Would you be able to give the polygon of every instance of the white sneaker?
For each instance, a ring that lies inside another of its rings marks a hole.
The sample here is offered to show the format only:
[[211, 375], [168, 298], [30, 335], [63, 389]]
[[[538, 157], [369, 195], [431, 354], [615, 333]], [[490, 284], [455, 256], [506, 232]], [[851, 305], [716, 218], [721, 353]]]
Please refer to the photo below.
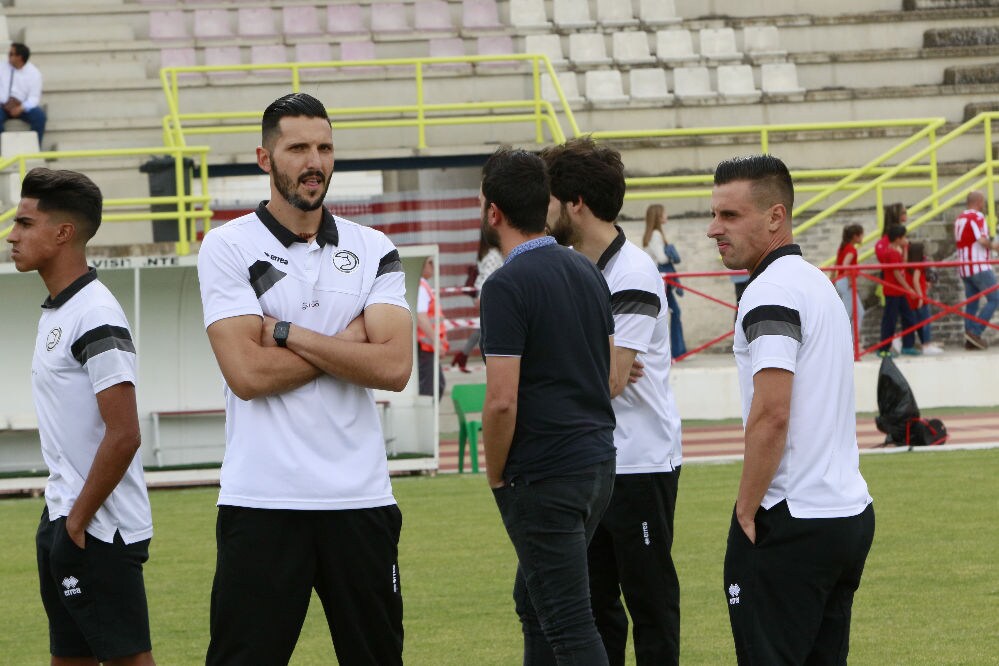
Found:
[[934, 343], [925, 344], [922, 348], [923, 355], [941, 355], [945, 351], [939, 346]]
[[895, 338], [892, 342], [892, 348], [897, 354], [901, 352], [902, 347], [902, 343], [901, 338]]

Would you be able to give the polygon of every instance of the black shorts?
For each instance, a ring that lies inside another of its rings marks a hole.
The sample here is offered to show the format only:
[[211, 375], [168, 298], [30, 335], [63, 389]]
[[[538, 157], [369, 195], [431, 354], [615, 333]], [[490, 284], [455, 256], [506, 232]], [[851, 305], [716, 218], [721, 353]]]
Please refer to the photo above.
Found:
[[42, 601], [48, 617], [51, 655], [58, 657], [94, 657], [101, 661], [125, 657], [152, 650], [142, 568], [148, 557], [149, 539], [126, 545], [117, 531], [113, 543], [106, 543], [86, 533], [85, 549], [78, 548], [66, 532], [64, 516], [50, 521], [47, 506], [43, 511], [36, 537], [37, 559]]

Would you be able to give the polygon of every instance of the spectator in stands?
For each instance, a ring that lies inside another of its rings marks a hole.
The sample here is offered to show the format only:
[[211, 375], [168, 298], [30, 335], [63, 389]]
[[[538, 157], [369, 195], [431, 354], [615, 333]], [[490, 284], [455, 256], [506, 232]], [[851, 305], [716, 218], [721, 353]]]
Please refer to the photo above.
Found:
[[[671, 551], [674, 534], [674, 518], [682, 460], [680, 419], [670, 385], [669, 325], [665, 285], [656, 266], [642, 249], [626, 240], [623, 230], [615, 224], [624, 200], [625, 186], [624, 166], [619, 152], [582, 137], [542, 151], [551, 178], [552, 204], [549, 210], [549, 226], [555, 239], [583, 254], [600, 269], [610, 289], [614, 326], [616, 373], [611, 378], [611, 397], [617, 424], [613, 440], [617, 450], [616, 477], [611, 501], [594, 534], [588, 553], [590, 589], [594, 616], [611, 664], [625, 664], [629, 613], [633, 624], [634, 650], [638, 664], [664, 666], [679, 664], [680, 636], [680, 586]], [[642, 364], [643, 374], [632, 384], [628, 376], [636, 360]]]
[[418, 372], [419, 394], [433, 396], [434, 349], [438, 348], [438, 398], [443, 395], [446, 383], [440, 361], [449, 348], [440, 300], [429, 282], [434, 272], [434, 263], [432, 257], [427, 257], [422, 268], [417, 304], [417, 315], [416, 319], [418, 343]]
[[527, 151], [500, 148], [485, 162], [480, 197], [484, 232], [505, 256], [505, 263], [483, 285], [481, 323], [487, 378], [482, 420], [488, 482], [518, 559], [513, 595], [524, 638], [523, 664], [553, 664], [557, 653], [559, 663], [606, 666], [608, 659], [591, 610], [586, 548], [610, 499], [614, 481], [614, 415], [610, 395], [614, 326], [607, 284], [597, 268], [583, 255], [557, 245], [555, 239], [545, 234], [550, 182], [541, 158]]
[[768, 154], [723, 161], [715, 169], [709, 230], [728, 269], [748, 269], [752, 276], [740, 300], [733, 345], [742, 397], [745, 433], [745, 456], [725, 554], [723, 588], [739, 664], [847, 664], [851, 609], [875, 532], [873, 503], [859, 468], [855, 406], [854, 365], [849, 322], [834, 288], [822, 272], [804, 260], [792, 236], [793, 183], [784, 163]]
[[[992, 265], [987, 263], [991, 256], [991, 250], [999, 250], [999, 242], [994, 242], [990, 239], [983, 211], [986, 203], [984, 195], [978, 191], [971, 191], [967, 197], [967, 208], [955, 221], [955, 237], [958, 261], [969, 262], [957, 268], [965, 289], [965, 296], [969, 299], [992, 288], [985, 296], [986, 303], [979, 313], [980, 297], [966, 303], [965, 311], [970, 316], [976, 316], [985, 322], [989, 321], [999, 305], [999, 291], [995, 290], [996, 278]], [[987, 344], [983, 337], [986, 325], [966, 318], [965, 323], [965, 348], [971, 350], [983, 350], [987, 348]]]
[[405, 279], [398, 251], [383, 233], [332, 215], [323, 205], [334, 171], [333, 131], [323, 102], [309, 95], [295, 92], [275, 100], [263, 113], [256, 164], [270, 176], [270, 196], [255, 211], [207, 232], [197, 260], [207, 335], [225, 380], [226, 438], [216, 530], [218, 553], [211, 599], [208, 665], [288, 664], [295, 647], [313, 589], [321, 599], [339, 663], [402, 666], [403, 606], [398, 564], [398, 547], [402, 518], [393, 496], [378, 410], [370, 389], [403, 390], [412, 374], [412, 319], [405, 295]]
[[[643, 248], [656, 264], [661, 274], [676, 274], [675, 264], [681, 263], [681, 258], [674, 244], [668, 242], [664, 230], [667, 218], [664, 206], [654, 203], [647, 208], [645, 230], [643, 237]], [[682, 297], [684, 292], [677, 279], [677, 285], [666, 282], [666, 296], [670, 312], [670, 346], [672, 359], [687, 354], [683, 333], [680, 308], [676, 297]]]
[[[475, 277], [472, 286], [474, 290], [474, 306], [477, 312], [480, 307], [480, 297], [482, 286], [487, 278], [502, 265], [503, 261], [502, 255], [498, 249], [490, 246], [487, 242], [483, 233], [480, 237]], [[480, 339], [480, 329], [476, 328], [472, 331], [463, 348], [456, 353], [452, 362], [452, 367], [457, 366], [464, 373], [470, 372], [467, 368], [467, 361]]]
[[[906, 297], [915, 293], [903, 267], [884, 269], [884, 291], [885, 303], [881, 323], [881, 349], [878, 356], [887, 356], [892, 354], [889, 340], [894, 335], [897, 322], [901, 318], [903, 329], [908, 329], [916, 323], [915, 316]], [[894, 224], [888, 230], [889, 247], [884, 251], [884, 264], [902, 264], [907, 250], [906, 227], [900, 224]], [[901, 353], [908, 355], [920, 355], [920, 351], [915, 345], [915, 334], [910, 331], [902, 336], [902, 344]]]
[[7, 238], [17, 271], [38, 271], [49, 294], [42, 306], [31, 376], [43, 457], [50, 473], [45, 490], [45, 504], [36, 537], [38, 571], [43, 605], [48, 618], [52, 665], [112, 663], [127, 666], [153, 665], [143, 569], [153, 531], [150, 508], [139, 451], [140, 433], [136, 404], [136, 355], [127, 320], [117, 300], [87, 265], [86, 244], [98, 230], [102, 217], [102, 193], [90, 179], [80, 173], [36, 168], [25, 176], [13, 227]]
[[4, 131], [7, 118], [18, 118], [27, 122], [31, 130], [35, 131], [41, 144], [46, 124], [46, 115], [40, 104], [42, 92], [42, 74], [34, 64], [29, 62], [30, 50], [26, 45], [19, 43], [11, 43], [9, 53], [9, 68], [0, 68], [0, 132]]
[[887, 263], [884, 259], [890, 244], [888, 237], [888, 230], [895, 225], [904, 225], [907, 221], [907, 210], [904, 204], [897, 202], [886, 207], [884, 211], [884, 223], [882, 227], [883, 235], [875, 245], [875, 255], [878, 263]]
[[[908, 276], [914, 292], [907, 295], [907, 300], [913, 312], [916, 323], [925, 322], [930, 318], [929, 306], [926, 300], [930, 279], [930, 267], [913, 267], [908, 270]], [[928, 355], [937, 355], [944, 351], [938, 343], [932, 341], [931, 323], [927, 322], [920, 327], [916, 331], [922, 353]], [[909, 246], [909, 263], [918, 263], [927, 261], [924, 250], [924, 245], [920, 242], [911, 242]]]
[[[856, 224], [845, 225], [843, 230], [842, 241], [837, 254], [836, 266], [847, 266], [856, 265], [858, 254], [857, 246], [862, 242], [864, 233], [862, 225]], [[838, 270], [833, 276], [833, 281], [850, 318], [853, 319], [854, 297], [851, 277], [855, 280], [858, 274], [844, 270]], [[856, 326], [858, 333], [861, 331], [863, 318], [865, 312], [859, 292], [856, 297], [857, 313], [857, 321]]]

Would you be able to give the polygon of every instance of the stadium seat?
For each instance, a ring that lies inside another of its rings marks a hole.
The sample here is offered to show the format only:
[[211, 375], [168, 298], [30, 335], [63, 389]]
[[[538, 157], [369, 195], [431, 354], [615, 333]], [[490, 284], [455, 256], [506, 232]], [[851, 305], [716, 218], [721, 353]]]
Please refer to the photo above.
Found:
[[771, 58], [785, 58], [788, 53], [780, 48], [778, 27], [771, 25], [765, 26], [746, 26], [743, 30], [743, 50], [749, 56], [755, 59], [762, 57]]
[[[197, 65], [196, 50], [192, 47], [183, 47], [179, 48], [163, 48], [160, 52], [160, 64], [161, 68], [168, 67], [184, 67]], [[181, 73], [177, 76], [188, 78], [201, 75], [196, 73], [191, 72], [187, 73]]]
[[544, 0], [510, 0], [509, 5], [510, 22], [517, 32], [537, 30], [546, 31], [551, 30], [551, 24], [546, 15]]
[[274, 37], [278, 34], [275, 29], [276, 18], [274, 10], [268, 7], [242, 7], [237, 10], [237, 32], [240, 37]]
[[[295, 44], [295, 61], [300, 63], [307, 62], [318, 62], [333, 61], [331, 45], [327, 42], [307, 42]], [[332, 74], [336, 70], [328, 69], [301, 69], [299, 72], [312, 74], [319, 73], [328, 73]]]
[[[256, 45], [252, 45], [250, 51], [250, 60], [251, 64], [259, 64], [284, 63], [288, 62], [286, 48], [284, 44], [260, 44]], [[253, 70], [253, 74], [276, 75], [286, 76], [291, 81], [291, 69], [264, 69], [262, 70]]]
[[717, 68], [718, 93], [724, 99], [730, 101], [740, 101], [753, 102], [760, 100], [761, 94], [754, 82], [752, 67], [748, 65], [722, 65]]
[[581, 0], [553, 0], [553, 13], [554, 23], [557, 29], [566, 30], [592, 29], [597, 24], [590, 18], [589, 3]]
[[612, 52], [614, 62], [619, 66], [626, 66], [649, 64], [655, 63], [656, 59], [650, 54], [648, 38], [644, 31], [629, 31], [627, 32], [615, 32], [612, 36]]
[[674, 65], [679, 63], [696, 61], [700, 59], [693, 50], [693, 42], [691, 32], [683, 29], [665, 30], [656, 33], [656, 58], [661, 64]]
[[556, 34], [546, 34], [544, 35], [527, 35], [525, 38], [525, 48], [524, 52], [530, 54], [542, 54], [547, 56], [554, 68], [562, 68], [568, 65], [562, 49], [561, 37]]
[[155, 10], [149, 12], [149, 34], [151, 39], [159, 41], [172, 40], [184, 40], [190, 38], [186, 26], [185, 12], [178, 10], [169, 10], [163, 11]]
[[624, 94], [621, 73], [618, 69], [612, 70], [594, 70], [586, 72], [584, 76], [585, 93], [588, 101], [595, 107], [618, 107], [627, 105], [629, 98]]
[[[367, 60], [372, 60], [376, 59], [375, 45], [373, 41], [369, 40], [357, 40], [355, 41], [343, 41], [340, 45], [340, 60], [346, 61]], [[374, 73], [384, 71], [383, 67], [372, 65], [366, 65], [362, 66], [352, 66], [343, 70], [346, 73], [354, 74], [361, 73]]]
[[447, 0], [418, 0], [413, 6], [415, 29], [417, 33], [428, 33], [436, 35], [443, 34], [456, 34]]
[[632, 102], [655, 104], [663, 104], [671, 102], [673, 96], [669, 93], [667, 84], [666, 71], [661, 68], [640, 68], [629, 70], [630, 97]]
[[472, 473], [478, 473], [478, 434], [482, 427], [481, 416], [477, 419], [470, 418], [472, 415], [481, 415], [486, 391], [486, 384], [462, 384], [453, 386], [451, 390], [454, 407], [458, 422], [459, 431], [458, 472], [463, 474], [466, 445], [469, 452], [469, 456]]
[[401, 3], [389, 2], [391, 3], [379, 3], [376, 10], [371, 12], [371, 18], [372, 32], [375, 39], [390, 39], [410, 36], [413, 31], [412, 26], [408, 18], [405, 5]]
[[[28, 130], [25, 124], [26, 131], [6, 131], [0, 134], [0, 153], [6, 158], [24, 154], [30, 154], [40, 152], [40, 146], [37, 133], [33, 131]], [[14, 178], [19, 178], [15, 168]]]
[[[453, 38], [433, 38], [429, 40], [429, 57], [466, 57], [464, 40], [458, 36]], [[471, 63], [463, 63], [451, 62], [449, 63], [432, 63], [427, 65], [427, 69], [436, 71], [447, 70], [453, 72], [470, 73], [472, 68]]]
[[[204, 54], [205, 65], [210, 66], [237, 65], [242, 64], [242, 56], [240, 46], [217, 46], [215, 47], [205, 47]], [[242, 76], [246, 72], [234, 71], [222, 71], [218, 72], [208, 72], [209, 76], [213, 78], [222, 77]]]
[[[484, 35], [478, 37], [476, 41], [478, 55], [488, 56], [512, 54], [516, 52], [514, 48], [512, 38], [508, 35]], [[504, 61], [497, 60], [477, 63], [477, 68], [488, 70], [506, 69], [518, 67], [523, 61], [510, 60]]]
[[676, 14], [676, 12], [674, 0], [640, 0], [639, 7], [639, 18], [642, 25], [649, 30], [653, 30], [665, 26], [677, 23], [681, 20]]
[[768, 63], [761, 65], [761, 89], [764, 94], [783, 95], [802, 95], [806, 90], [799, 85], [797, 75], [795, 63]]
[[230, 23], [230, 11], [225, 9], [196, 9], [193, 13], [193, 32], [195, 37], [199, 39], [225, 39], [232, 38], [233, 34]]
[[284, 34], [289, 37], [297, 37], [316, 36], [321, 34], [319, 18], [315, 6], [287, 6], [282, 8], [282, 24]]
[[742, 60], [742, 55], [736, 48], [735, 36], [733, 28], [721, 28], [715, 29], [708, 28], [699, 30], [700, 54], [711, 61], [721, 61]]
[[569, 36], [569, 59], [575, 66], [584, 67], [606, 66], [612, 64], [611, 59], [607, 56], [605, 42], [603, 33], [574, 33]]
[[628, 27], [637, 26], [639, 22], [633, 15], [631, 1], [613, 0], [597, 0], [596, 5], [597, 22], [602, 26], [607, 27]]
[[[575, 106], [581, 103], [582, 99], [579, 94], [578, 85], [575, 73], [569, 71], [557, 72], [558, 84], [562, 91], [567, 103], [571, 106]], [[542, 98], [555, 104], [557, 109], [561, 101], [549, 76], [545, 72], [541, 76], [541, 90]]]
[[352, 4], [330, 4], [327, 9], [327, 33], [332, 36], [369, 36], [369, 31], [365, 24], [363, 10], [360, 5]]
[[680, 101], [687, 101], [706, 100], [715, 98], [716, 94], [711, 87], [708, 69], [702, 66], [696, 67], [681, 67], [673, 70], [674, 80], [674, 93]]
[[473, 31], [491, 31], [498, 30], [503, 27], [499, 19], [499, 11], [495, 0], [462, 0], [462, 26], [464, 30]]

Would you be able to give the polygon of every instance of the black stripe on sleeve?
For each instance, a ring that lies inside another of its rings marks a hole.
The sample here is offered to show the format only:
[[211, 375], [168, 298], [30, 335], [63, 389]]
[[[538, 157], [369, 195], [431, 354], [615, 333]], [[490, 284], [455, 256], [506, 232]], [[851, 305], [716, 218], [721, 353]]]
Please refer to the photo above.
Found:
[[792, 338], [800, 343], [802, 338], [800, 314], [797, 310], [777, 305], [763, 305], [753, 309], [744, 316], [742, 324], [744, 332], [749, 343], [764, 335], [780, 335]]
[[381, 258], [376, 274], [376, 277], [378, 277], [391, 272], [402, 272], [403, 270], [401, 260], [397, 250], [393, 250]]
[[76, 360], [82, 365], [86, 364], [89, 359], [106, 351], [116, 349], [135, 354], [135, 349], [129, 332], [126, 328], [110, 325], [101, 325], [81, 335], [71, 346], [71, 352]]
[[661, 309], [661, 302], [657, 295], [643, 290], [632, 289], [616, 292], [611, 297], [611, 307], [613, 315], [630, 314], [636, 314], [657, 317]]
[[272, 264], [266, 261], [258, 260], [249, 267], [249, 281], [258, 299], [279, 281], [287, 275], [278, 269]]

